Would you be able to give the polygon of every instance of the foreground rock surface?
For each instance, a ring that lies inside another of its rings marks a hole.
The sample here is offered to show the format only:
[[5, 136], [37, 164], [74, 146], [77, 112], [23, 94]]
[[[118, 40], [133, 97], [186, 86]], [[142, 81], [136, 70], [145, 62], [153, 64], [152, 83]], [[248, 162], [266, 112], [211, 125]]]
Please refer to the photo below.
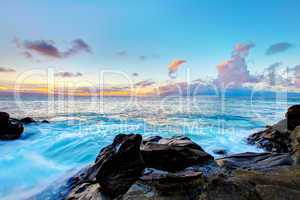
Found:
[[0, 140], [14, 140], [19, 138], [22, 134], [24, 130], [23, 124], [18, 120], [10, 118], [8, 113], [2, 112], [0, 112]]
[[[122, 134], [115, 137], [114, 142], [101, 150], [96, 159], [95, 163], [84, 172], [73, 178], [74, 183], [70, 192], [66, 199], [111, 199], [124, 197], [128, 190], [131, 191], [138, 185], [142, 185], [164, 193], [173, 193], [175, 189], [179, 193], [189, 193], [198, 194], [198, 186], [203, 183], [204, 176], [214, 170], [218, 166], [213, 162], [213, 157], [208, 154], [198, 145], [193, 142], [188, 138], [184, 137], [162, 138], [157, 136], [143, 140], [140, 135], [124, 135]], [[210, 166], [214, 164], [214, 168]]]
[[218, 159], [215, 161], [217, 162], [219, 166], [223, 167], [229, 170], [239, 169], [256, 170], [266, 171], [273, 168], [281, 166], [289, 166], [293, 164], [293, 160], [291, 155], [287, 153], [258, 153], [246, 152], [248, 153], [235, 154], [224, 158]]
[[233, 171], [232, 175], [228, 176], [219, 175], [210, 178], [202, 193], [199, 198], [201, 200], [229, 200], [233, 199], [240, 200], [288, 200], [299, 199], [300, 195], [300, 170], [299, 166], [286, 166], [273, 168], [271, 170], [262, 172], [258, 171], [253, 171], [237, 170]]

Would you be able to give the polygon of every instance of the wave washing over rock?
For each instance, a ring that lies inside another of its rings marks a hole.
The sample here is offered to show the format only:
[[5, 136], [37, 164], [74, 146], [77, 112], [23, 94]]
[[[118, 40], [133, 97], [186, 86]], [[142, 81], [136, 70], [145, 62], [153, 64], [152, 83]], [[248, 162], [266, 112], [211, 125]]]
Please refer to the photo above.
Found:
[[[185, 99], [181, 102], [176, 98], [168, 99], [162, 106], [159, 99], [141, 99], [139, 105], [133, 104], [128, 106], [128, 99], [106, 99], [107, 109], [102, 112], [96, 112], [97, 106], [85, 99], [68, 102], [67, 109], [60, 113], [45, 116], [50, 103], [45, 100], [24, 102], [21, 110], [9, 100], [1, 100], [0, 110], [10, 113], [10, 117], [21, 119], [16, 121], [24, 127], [24, 132], [12, 141], [0, 141], [0, 181], [0, 199], [110, 199], [115, 198], [134, 199], [268, 199], [265, 195], [272, 195], [276, 184], [280, 184], [292, 195], [298, 195], [298, 186], [293, 184], [299, 182], [297, 162], [297, 130], [281, 131], [274, 139], [267, 133], [273, 148], [261, 148], [259, 140], [246, 139], [248, 135], [258, 129], [265, 133], [279, 126], [269, 126], [263, 131], [266, 124], [282, 119], [286, 104], [279, 106], [268, 100], [254, 100], [250, 105], [248, 100], [235, 98], [226, 100], [223, 108], [215, 105], [221, 105], [219, 98], [202, 97], [192, 103]], [[119, 166], [118, 172], [109, 166]], [[275, 178], [266, 181], [267, 175]], [[289, 114], [295, 122], [299, 119]], [[279, 195], [287, 195], [284, 191], [280, 191]], [[0, 119], [6, 121], [6, 114]], [[193, 105], [187, 108], [181, 105]], [[225, 159], [219, 154], [226, 154]], [[112, 188], [115, 184], [119, 189]], [[134, 157], [135, 162], [129, 162]], [[257, 180], [258, 176], [263, 178]], [[28, 116], [33, 118], [23, 118]], [[123, 139], [128, 137], [133, 139]]]
[[[291, 150], [284, 153], [271, 152], [261, 153], [240, 153], [217, 159], [207, 153], [198, 145], [186, 137], [180, 137], [164, 138], [157, 136], [143, 139], [141, 135], [135, 134], [123, 135], [117, 135], [112, 143], [101, 150], [94, 163], [85, 168], [66, 181], [67, 184], [60, 188], [55, 187], [49, 188], [33, 198], [38, 199], [50, 198], [71, 200], [84, 199], [94, 200], [111, 199], [122, 199], [126, 200], [141, 199], [195, 199], [206, 200], [223, 199], [267, 200], [280, 199], [298, 199], [300, 195], [300, 167], [299, 163], [300, 157], [299, 151], [300, 147], [300, 120], [299, 114], [300, 106], [296, 105], [288, 109], [286, 123], [281, 125], [288, 127], [285, 133], [281, 132], [280, 137], [288, 137], [287, 146], [291, 146]], [[274, 126], [278, 129], [278, 123]], [[265, 131], [269, 132], [270, 127]]]

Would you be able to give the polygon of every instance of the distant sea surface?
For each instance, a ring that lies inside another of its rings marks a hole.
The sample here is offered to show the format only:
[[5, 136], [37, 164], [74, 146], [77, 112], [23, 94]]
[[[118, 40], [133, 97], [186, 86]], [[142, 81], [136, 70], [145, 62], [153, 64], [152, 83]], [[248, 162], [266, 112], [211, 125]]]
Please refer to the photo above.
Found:
[[46, 187], [50, 184], [67, 176], [84, 166], [94, 161], [101, 148], [111, 143], [116, 135], [122, 133], [132, 133], [141, 134], [146, 137], [156, 135], [167, 137], [178, 135], [184, 135], [191, 138], [208, 152], [212, 154], [215, 149], [226, 149], [230, 154], [249, 151], [258, 152], [262, 150], [246, 144], [245, 139], [249, 134], [261, 129], [265, 126], [274, 123], [283, 118], [288, 106], [300, 103], [300, 97], [287, 98], [283, 96], [263, 98], [259, 97], [229, 97], [223, 98], [212, 96], [182, 97], [167, 97], [163, 98], [151, 97], [130, 98], [126, 97], [111, 97], [97, 98], [85, 97], [59, 98], [49, 99], [44, 96], [34, 96], [29, 95], [16, 99], [12, 96], [0, 96], [0, 110], [10, 113], [11, 117], [18, 118], [29, 116], [39, 120], [48, 119], [51, 124], [34, 124], [26, 125], [24, 133], [19, 140], [11, 141], [0, 141], [0, 199], [24, 199]]

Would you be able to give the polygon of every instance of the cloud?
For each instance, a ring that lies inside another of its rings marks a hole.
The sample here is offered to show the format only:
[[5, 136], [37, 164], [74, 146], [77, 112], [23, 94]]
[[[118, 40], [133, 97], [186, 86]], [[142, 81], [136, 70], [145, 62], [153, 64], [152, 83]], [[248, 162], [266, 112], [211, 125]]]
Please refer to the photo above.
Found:
[[27, 51], [25, 51], [22, 53], [26, 58], [30, 59], [34, 58], [33, 57], [31, 53]]
[[286, 51], [294, 46], [293, 44], [286, 42], [279, 42], [281, 43], [277, 43], [272, 45], [267, 49], [265, 54], [268, 55], [272, 55], [278, 53], [280, 53]]
[[76, 39], [71, 42], [71, 47], [64, 51], [59, 49], [54, 41], [50, 40], [44, 40], [28, 41], [30, 40], [21, 41], [15, 38], [14, 42], [17, 48], [19, 48], [25, 50], [23, 53], [27, 58], [31, 58], [33, 57], [32, 53], [33, 53], [47, 57], [60, 59], [69, 57], [78, 54], [82, 52], [90, 53], [92, 52], [90, 47], [86, 42], [81, 39]]
[[297, 65], [292, 68], [288, 68], [290, 69], [287, 71], [292, 72], [292, 79], [291, 81], [293, 86], [297, 87], [295, 88], [300, 88], [300, 65]]
[[75, 73], [69, 72], [58, 72], [60, 73], [56, 73], [55, 76], [66, 78], [80, 77], [84, 75], [83, 74], [79, 72]]
[[284, 79], [278, 74], [279, 68], [282, 64], [282, 62], [276, 62], [272, 64], [267, 68], [265, 69], [266, 73], [262, 79], [260, 81], [266, 80], [269, 84], [270, 86], [274, 86], [274, 85], [278, 84], [279, 80], [280, 80]]
[[10, 68], [6, 68], [0, 67], [0, 72], [16, 72], [14, 69]]
[[232, 55], [235, 56], [245, 57], [248, 56], [249, 52], [251, 48], [255, 47], [255, 44], [251, 43], [240, 43], [236, 44], [233, 50]]
[[255, 45], [252, 43], [240, 43], [236, 45], [235, 45], [230, 59], [222, 63], [217, 65], [218, 76], [216, 80], [215, 81], [217, 85], [224, 87], [228, 87], [229, 85], [234, 86], [240, 86], [244, 83], [254, 81], [254, 77], [251, 76], [247, 66], [246, 57], [248, 56], [250, 49], [252, 49]]
[[147, 58], [147, 56], [139, 56], [139, 58], [141, 61], [145, 61]]
[[281, 62], [276, 62], [272, 64], [266, 69], [269, 70], [277, 70], [275, 69], [279, 67], [284, 63]]
[[133, 78], [134, 77], [138, 77], [139, 75], [139, 73], [132, 73]]
[[133, 85], [136, 87], [145, 87], [150, 86], [155, 84], [155, 82], [151, 80], [144, 80], [139, 82]]
[[178, 59], [180, 60], [173, 60], [168, 66], [168, 70], [169, 70], [168, 74], [170, 78], [176, 78], [176, 74], [175, 74], [178, 70], [182, 64], [186, 63], [188, 61], [182, 60]]
[[119, 51], [115, 54], [118, 56], [123, 57], [127, 57], [128, 56], [128, 52], [125, 50], [121, 50], [123, 51]]
[[76, 39], [72, 41], [72, 45], [71, 48], [70, 48], [66, 51], [62, 53], [63, 57], [67, 57], [77, 54], [81, 52], [92, 53], [90, 46], [84, 41], [81, 39]]

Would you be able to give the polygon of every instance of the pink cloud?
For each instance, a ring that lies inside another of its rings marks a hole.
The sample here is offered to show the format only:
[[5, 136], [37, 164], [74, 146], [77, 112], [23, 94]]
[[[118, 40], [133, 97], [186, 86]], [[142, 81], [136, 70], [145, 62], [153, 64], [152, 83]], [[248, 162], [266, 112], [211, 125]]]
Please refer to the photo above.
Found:
[[168, 65], [169, 73], [168, 73], [170, 78], [175, 78], [174, 74], [177, 72], [181, 65], [187, 62], [188, 61], [182, 60], [175, 60], [173, 61]]
[[253, 77], [251, 76], [247, 66], [246, 57], [248, 56], [250, 49], [256, 46], [252, 43], [240, 43], [234, 46], [231, 58], [229, 60], [225, 61], [217, 66], [218, 76], [216, 80], [215, 80], [218, 85], [221, 86], [225, 87], [230, 86], [240, 86], [244, 83], [253, 81]]

